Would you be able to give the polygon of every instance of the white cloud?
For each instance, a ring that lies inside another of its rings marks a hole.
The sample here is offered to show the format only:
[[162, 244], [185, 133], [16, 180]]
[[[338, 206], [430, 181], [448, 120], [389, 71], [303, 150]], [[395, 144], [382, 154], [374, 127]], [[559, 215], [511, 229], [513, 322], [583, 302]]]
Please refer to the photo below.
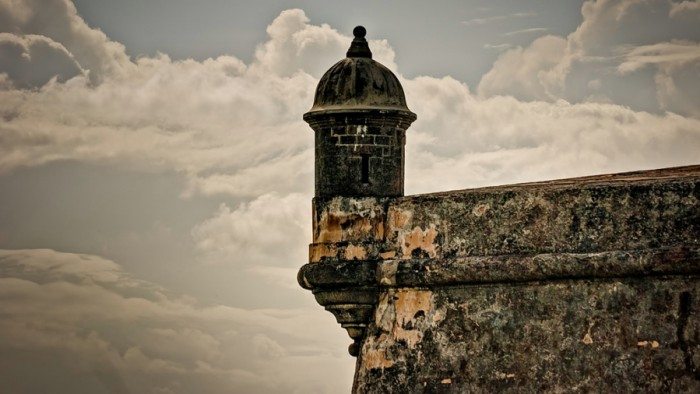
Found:
[[0, 250], [0, 309], [5, 317], [0, 321], [0, 355], [12, 355], [12, 363], [3, 356], [0, 380], [9, 392], [45, 391], [80, 392], [222, 392], [336, 392], [346, 390], [352, 377], [353, 359], [343, 353], [348, 340], [341, 335], [331, 315], [314, 310], [249, 310], [216, 305], [198, 305], [186, 297], [172, 295], [158, 286], [131, 278], [117, 264], [96, 256], [61, 253], [50, 250]]
[[656, 98], [662, 108], [673, 108], [683, 113], [687, 113], [700, 116], [700, 77], [700, 43], [696, 42], [675, 40], [670, 42], [664, 42], [634, 47], [624, 52], [624, 61], [617, 67], [617, 71], [623, 75], [635, 72], [646, 67], [654, 67], [656, 71], [654, 77], [656, 88]]
[[198, 249], [203, 253], [206, 261], [213, 263], [232, 263], [237, 261], [250, 266], [283, 266], [289, 264], [295, 265], [308, 258], [306, 246], [311, 238], [311, 225], [310, 220], [311, 206], [310, 195], [292, 194], [284, 196], [265, 194], [248, 203], [243, 203], [233, 210], [222, 204], [215, 216], [205, 221], [193, 229], [192, 233]]
[[[174, 62], [164, 56], [140, 59], [136, 71], [127, 77], [111, 78], [94, 87], [89, 86], [85, 78], [77, 77], [65, 83], [50, 83], [38, 91], [7, 90], [0, 92], [0, 114], [9, 121], [1, 124], [3, 145], [0, 149], [0, 171], [7, 171], [22, 165], [38, 165], [60, 159], [73, 159], [97, 162], [127, 162], [136, 169], [173, 169], [189, 176], [194, 186], [203, 185], [203, 191], [220, 191], [207, 178], [229, 180], [225, 190], [233, 194], [249, 196], [270, 190], [271, 184], [286, 185], [292, 190], [308, 190], [311, 170], [299, 158], [308, 158], [312, 135], [298, 115], [308, 109], [313, 90], [313, 80], [308, 74], [298, 73], [293, 77], [259, 74], [229, 56], [200, 62], [188, 61]], [[247, 169], [253, 176], [242, 179], [228, 176]], [[297, 174], [308, 179], [295, 181]]]
[[685, 41], [672, 41], [634, 47], [624, 52], [624, 61], [618, 65], [617, 70], [623, 74], [630, 73], [649, 65], [656, 66], [663, 69], [670, 70], [677, 68], [681, 68], [690, 63], [697, 63], [700, 59], [700, 43]]
[[561, 72], [558, 67], [562, 54], [566, 49], [566, 40], [556, 36], [548, 35], [537, 39], [527, 48], [518, 47], [511, 49], [499, 56], [491, 70], [486, 73], [482, 78], [478, 88], [480, 95], [487, 97], [500, 94], [505, 95], [511, 95], [526, 100], [550, 100], [560, 96]]
[[562, 100], [554, 102], [537, 101], [525, 102], [506, 96], [483, 98], [472, 96], [465, 85], [451, 78], [422, 77], [406, 82], [407, 89], [414, 93], [413, 110], [420, 114], [407, 139], [407, 192], [412, 193], [464, 188], [465, 185], [479, 186], [567, 177], [580, 175], [654, 168], [697, 163], [697, 153], [700, 149], [700, 120], [669, 113], [661, 115], [635, 111], [615, 104], [591, 103], [572, 104]]
[[544, 32], [548, 30], [547, 28], [540, 27], [536, 27], [534, 28], [530, 28], [524, 29], [508, 32], [503, 34], [503, 36], [511, 36], [523, 34], [540, 32]]
[[[603, 79], [607, 96], [612, 97], [614, 102], [638, 109], [662, 111], [667, 110], [694, 116], [700, 115], [700, 96], [694, 93], [696, 77], [691, 78], [685, 74], [698, 75], [697, 43], [679, 35], [697, 32], [698, 17], [691, 17], [680, 20], [672, 19], [674, 7], [682, 6], [663, 0], [600, 0], [585, 2], [582, 7], [583, 21], [576, 30], [565, 38], [550, 36], [540, 37], [524, 48], [514, 48], [500, 55], [491, 70], [482, 77], [478, 89], [480, 96], [511, 95], [522, 100], [554, 100], [563, 99], [573, 102], [584, 102], [592, 93], [587, 84], [590, 80]], [[630, 74], [641, 69], [646, 65], [655, 70], [647, 76]], [[667, 87], [669, 81], [674, 81], [676, 89], [672, 93]], [[666, 96], [677, 94], [683, 98], [676, 100]], [[616, 68], [624, 73], [610, 73]], [[683, 9], [691, 9], [690, 5], [683, 5]], [[634, 77], [634, 83], [627, 82]]]
[[671, 7], [669, 13], [669, 17], [679, 17], [689, 15], [700, 12], [700, 1], [696, 0], [685, 0], [679, 2], [671, 1], [670, 3]]
[[497, 44], [490, 44], [486, 43], [488, 44], [484, 44], [483, 48], [486, 49], [494, 49], [498, 51], [502, 51], [513, 47], [512, 45], [507, 43]]
[[[297, 264], [293, 267], [263, 266], [252, 266], [248, 268], [248, 271], [260, 276], [266, 283], [293, 290], [299, 290], [299, 285], [296, 279], [298, 270]], [[298, 253], [306, 255], [307, 248], [294, 245], [289, 251], [291, 255], [295, 255]], [[281, 261], [278, 263], [292, 263], [292, 261]]]
[[475, 18], [460, 22], [465, 26], [480, 25], [484, 25], [490, 23], [502, 21], [510, 19], [517, 18], [532, 17], [538, 15], [533, 12], [519, 12], [517, 13], [508, 14], [502, 15], [496, 15], [487, 17]]
[[[255, 61], [252, 66], [263, 69], [260, 73], [270, 73], [285, 77], [290, 76], [298, 72], [308, 73], [318, 79], [332, 65], [344, 57], [352, 38], [340, 33], [326, 24], [318, 26], [309, 24], [309, 19], [301, 9], [291, 9], [283, 11], [267, 28], [269, 40], [257, 48], [255, 54]], [[396, 71], [396, 65], [394, 61], [395, 53], [386, 40], [369, 40], [373, 58], [391, 69]]]
[[[101, 73], [101, 84], [92, 84], [84, 77], [78, 76], [64, 83], [50, 83], [36, 91], [0, 90], [0, 115], [9, 122], [1, 124], [0, 172], [6, 172], [20, 166], [39, 165], [60, 159], [74, 159], [95, 162], [125, 162], [137, 169], [173, 169], [187, 175], [190, 180], [189, 194], [200, 192], [207, 194], [223, 193], [251, 197], [272, 191], [287, 192], [309, 191], [312, 184], [312, 133], [301, 119], [301, 114], [311, 107], [316, 78], [344, 53], [351, 39], [328, 27], [310, 25], [302, 10], [287, 10], [268, 26], [269, 40], [258, 48], [254, 62], [248, 65], [231, 56], [224, 56], [199, 62], [191, 60], [173, 61], [165, 55], [129, 62], [123, 73]], [[376, 58], [394, 69], [393, 52], [385, 41], [371, 41]], [[89, 29], [71, 7], [64, 7], [60, 21], [68, 20], [83, 27], [74, 29], [79, 32]], [[28, 20], [48, 18], [31, 2]], [[76, 38], [64, 47], [72, 51], [82, 42]], [[102, 37], [103, 33], [90, 30], [84, 39]], [[105, 52], [118, 48], [104, 37]], [[19, 21], [20, 7], [10, 15]], [[19, 28], [34, 25], [28, 22], [16, 23]], [[91, 50], [89, 46], [78, 51], [84, 55]], [[74, 58], [84, 66], [79, 55]]]
[[135, 287], [139, 283], [129, 279], [127, 275], [118, 274], [119, 266], [113, 262], [97, 256], [81, 254], [63, 254], [47, 249], [30, 249], [32, 250], [0, 251], [0, 257], [3, 263], [0, 267], [0, 275], [7, 276], [21, 272], [22, 277], [37, 281], [43, 280], [62, 281], [73, 283], [83, 283], [88, 282], [92, 284], [96, 283], [102, 286], [117, 284], [130, 287]]
[[[190, 184], [183, 194], [228, 194], [251, 199], [264, 194], [310, 193], [312, 185], [312, 132], [299, 118], [311, 105], [316, 77], [345, 51], [350, 39], [326, 25], [314, 26], [300, 9], [283, 11], [268, 27], [269, 40], [259, 46], [253, 62], [247, 65], [230, 55], [203, 61], [173, 61], [164, 55], [136, 60], [126, 73], [109, 74], [95, 87], [79, 76], [64, 83], [52, 82], [36, 91], [5, 90], [0, 92], [0, 113], [7, 121], [0, 124], [0, 171], [10, 171], [19, 166], [38, 165], [61, 159], [119, 163], [143, 170], [174, 170], [187, 175]], [[562, 106], [556, 102], [564, 94], [573, 59], [598, 54], [587, 37], [616, 20], [630, 13], [632, 2], [584, 4], [584, 23], [567, 39], [550, 35], [537, 39], [528, 48], [516, 48], [503, 53], [479, 85], [479, 97], [473, 97], [466, 87], [446, 78], [425, 84], [426, 79], [405, 80], [408, 102], [420, 118], [409, 133], [409, 144], [439, 136], [437, 143], [417, 145], [421, 148], [408, 158], [410, 165], [418, 156], [428, 169], [444, 159], [456, 160], [455, 150], [472, 156], [479, 153], [492, 155], [495, 149], [527, 149], [548, 146], [551, 132], [564, 139], [576, 137], [565, 129], [544, 131], [549, 118], [532, 110], [560, 116]], [[529, 100], [544, 100], [552, 103], [532, 105], [513, 101], [518, 118], [501, 117], [521, 124], [509, 124], [483, 116], [476, 125], [472, 114], [490, 110], [494, 94], [506, 94]], [[676, 97], [689, 98], [686, 106], [690, 112], [696, 106], [684, 83], [674, 80], [679, 73], [675, 71], [657, 77], [659, 102], [678, 108]], [[648, 164], [624, 149], [617, 149], [614, 157], [604, 156], [610, 153], [592, 150], [590, 154], [605, 157], [596, 168], [602, 172], [627, 167], [616, 163]], [[599, 80], [601, 88], [582, 97], [581, 101], [615, 101], [606, 88], [608, 73], [585, 80], [586, 90], [591, 80]], [[551, 163], [549, 172], [537, 173], [537, 177], [588, 173], [594, 169]], [[377, 59], [393, 67], [393, 51], [384, 41], [371, 43]], [[661, 68], [640, 48], [628, 50], [627, 62], [643, 62]], [[591, 127], [605, 123], [609, 112], [614, 120], [621, 108], [607, 107], [610, 111], [595, 111], [601, 121], [585, 123]], [[660, 117], [659, 121], [672, 130], [685, 130], [680, 118]], [[654, 162], [667, 165], [688, 161], [682, 155], [673, 154]], [[499, 171], [480, 179], [498, 183], [509, 181], [513, 177], [498, 177]], [[468, 179], [453, 181], [441, 176], [446, 185], [472, 186]], [[460, 164], [480, 173], [482, 169], [466, 156]], [[65, 18], [85, 24], [69, 7], [65, 7]], [[537, 167], [537, 155], [520, 155], [520, 160], [534, 160], [528, 166]], [[474, 145], [440, 143], [455, 140], [481, 141]], [[507, 140], [499, 138], [506, 130], [518, 130], [521, 135], [506, 133]], [[434, 180], [408, 178], [408, 184]], [[32, 8], [29, 19], [44, 15]], [[667, 61], [677, 65], [679, 59], [666, 56]], [[540, 124], [532, 124], [527, 119], [543, 119]], [[635, 145], [634, 141], [620, 139], [620, 143]], [[615, 134], [614, 123], [606, 133]], [[677, 142], [668, 136], [668, 144]]]
[[122, 44], [109, 40], [107, 36], [99, 30], [89, 27], [79, 15], [73, 3], [69, 0], [0, 0], [0, 32], [17, 33], [45, 36], [49, 40], [61, 43], [67, 49], [82, 68], [89, 71], [90, 79], [94, 82], [98, 82], [109, 76], [120, 75], [134, 68], [128, 57]]

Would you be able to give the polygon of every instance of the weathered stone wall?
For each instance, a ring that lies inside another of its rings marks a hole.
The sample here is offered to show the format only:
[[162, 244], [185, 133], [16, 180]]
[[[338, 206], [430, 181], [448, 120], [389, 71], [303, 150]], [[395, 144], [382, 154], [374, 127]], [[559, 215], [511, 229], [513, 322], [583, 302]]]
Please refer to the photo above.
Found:
[[310, 250], [310, 263], [301, 268], [298, 279], [334, 315], [354, 340], [350, 354], [359, 354], [354, 388], [356, 392], [486, 391], [505, 390], [645, 390], [700, 391], [700, 280], [700, 166], [393, 198], [316, 198], [314, 202], [314, 238]]
[[516, 391], [600, 391], [604, 392], [655, 391], [696, 392], [700, 389], [698, 338], [698, 282], [696, 277], [669, 276], [657, 278], [584, 279], [525, 283], [472, 285], [430, 289], [404, 288], [388, 289], [381, 293], [375, 314], [360, 354], [355, 380], [355, 392]]

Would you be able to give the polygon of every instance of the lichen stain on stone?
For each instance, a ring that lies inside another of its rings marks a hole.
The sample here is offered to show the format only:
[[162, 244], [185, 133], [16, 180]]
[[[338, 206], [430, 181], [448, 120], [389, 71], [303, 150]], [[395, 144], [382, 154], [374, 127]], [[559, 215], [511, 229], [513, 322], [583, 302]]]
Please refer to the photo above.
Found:
[[[437, 313], [434, 306], [433, 293], [427, 290], [403, 289], [389, 289], [380, 295], [379, 302], [375, 311], [375, 325], [383, 332], [380, 338], [386, 338], [377, 342], [387, 346], [402, 340], [409, 348], [414, 348], [422, 339], [424, 329], [440, 320], [444, 317], [444, 313]], [[387, 338], [386, 334], [391, 334]]]
[[391, 209], [388, 214], [388, 225], [391, 230], [396, 231], [402, 229], [411, 221], [413, 216], [413, 212], [409, 210]]
[[[373, 238], [372, 231], [374, 227], [369, 218], [354, 214], [345, 214], [341, 212], [336, 212], [332, 213], [324, 212], [318, 224], [315, 242], [339, 242], [352, 239]], [[380, 223], [382, 235], [383, 233], [383, 224]]]
[[423, 333], [419, 328], [417, 320], [422, 316], [432, 315], [433, 309], [432, 292], [425, 290], [417, 290], [399, 289], [395, 295], [395, 324], [393, 328], [393, 335], [396, 340], [404, 340], [410, 348], [414, 348], [417, 343], [421, 341]]
[[370, 199], [337, 199], [325, 205], [316, 205], [314, 209], [318, 210], [315, 216], [313, 233], [315, 243], [331, 242], [356, 241], [383, 240], [385, 231], [384, 224], [385, 215], [382, 207], [376, 204], [376, 200]]
[[394, 365], [395, 361], [387, 357], [386, 349], [380, 345], [387, 342], [387, 334], [382, 334], [376, 341], [372, 338], [368, 338], [366, 342], [364, 351], [362, 353], [362, 358], [361, 367], [367, 370], [388, 368]]
[[593, 339], [591, 334], [591, 330], [594, 325], [594, 323], [589, 323], [587, 332], [586, 333], [581, 340], [582, 343], [586, 345], [590, 345], [593, 343]]
[[377, 278], [380, 285], [387, 286], [392, 286], [396, 284], [396, 274], [398, 267], [399, 260], [388, 260], [379, 262], [377, 272], [378, 273]]
[[394, 365], [394, 361], [386, 358], [386, 349], [371, 349], [364, 353], [363, 358], [363, 364], [364, 368], [369, 369], [382, 369], [390, 367]]
[[344, 256], [346, 260], [365, 260], [367, 257], [367, 252], [365, 248], [359, 245], [348, 245], [345, 250]]
[[472, 210], [472, 214], [477, 217], [481, 217], [490, 209], [490, 205], [486, 203], [482, 204], [477, 204]]
[[498, 380], [499, 379], [503, 380], [506, 379], [513, 379], [516, 375], [513, 373], [506, 373], [498, 371], [497, 370], [494, 374]]
[[591, 333], [586, 333], [581, 341], [583, 343], [587, 345], [589, 345], [593, 343], [593, 340], [590, 334]]
[[374, 223], [374, 239], [379, 240], [385, 239], [384, 238], [384, 231], [385, 233], [384, 222], [381, 220], [379, 220]]
[[654, 349], [658, 348], [659, 346], [659, 342], [655, 340], [649, 341], [645, 341], [638, 341], [637, 344], [638, 347], [650, 347]]
[[421, 311], [425, 314], [426, 313], [432, 311], [432, 292], [427, 290], [400, 289], [396, 291], [395, 298], [396, 320], [400, 325], [404, 325], [409, 321], [413, 320], [417, 312]]
[[336, 256], [337, 252], [336, 248], [332, 245], [322, 244], [310, 244], [309, 262], [319, 262], [325, 258], [330, 258]]
[[381, 293], [375, 312], [375, 323], [377, 327], [386, 332], [391, 332], [396, 317], [394, 303], [393, 304], [394, 290], [390, 288], [388, 291]]
[[438, 245], [435, 243], [438, 233], [434, 225], [431, 224], [428, 229], [424, 230], [419, 227], [414, 227], [412, 231], [405, 233], [399, 235], [399, 242], [401, 246], [403, 258], [411, 258], [415, 250], [424, 251], [430, 258], [435, 258], [437, 255], [437, 251]]
[[379, 254], [380, 257], [385, 260], [392, 259], [396, 257], [396, 251], [393, 250], [389, 251], [383, 252]]
[[437, 323], [441, 321], [445, 318], [445, 314], [444, 310], [440, 309], [436, 309], [432, 317], [432, 321], [433, 323]]

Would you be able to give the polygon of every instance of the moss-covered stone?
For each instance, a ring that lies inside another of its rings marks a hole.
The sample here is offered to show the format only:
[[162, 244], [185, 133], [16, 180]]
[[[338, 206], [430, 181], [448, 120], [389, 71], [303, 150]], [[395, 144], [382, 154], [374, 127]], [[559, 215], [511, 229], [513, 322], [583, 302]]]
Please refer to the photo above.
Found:
[[382, 293], [360, 355], [355, 381], [355, 392], [417, 392], [570, 391], [625, 392], [638, 390], [697, 392], [700, 388], [700, 334], [698, 321], [700, 292], [697, 277], [682, 277], [552, 281], [544, 283], [479, 285], [422, 289], [411, 288], [389, 289]]

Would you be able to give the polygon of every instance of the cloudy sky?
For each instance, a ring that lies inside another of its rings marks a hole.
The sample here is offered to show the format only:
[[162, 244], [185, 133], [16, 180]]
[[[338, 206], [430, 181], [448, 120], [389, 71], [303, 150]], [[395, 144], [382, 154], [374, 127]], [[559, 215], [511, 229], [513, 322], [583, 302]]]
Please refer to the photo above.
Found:
[[76, 0], [0, 0], [0, 386], [6, 392], [135, 393], [224, 392], [344, 392], [351, 386], [354, 362], [346, 350], [350, 338], [295, 280], [296, 270], [305, 262], [310, 233], [310, 203], [313, 191], [313, 135], [300, 116], [310, 108], [317, 79], [347, 50], [354, 25], [365, 24], [375, 58], [397, 73], [418, 121], [408, 130], [406, 189], [408, 194], [583, 175], [700, 163], [700, 3], [696, 1], [426, 1], [346, 2], [306, 1]]

